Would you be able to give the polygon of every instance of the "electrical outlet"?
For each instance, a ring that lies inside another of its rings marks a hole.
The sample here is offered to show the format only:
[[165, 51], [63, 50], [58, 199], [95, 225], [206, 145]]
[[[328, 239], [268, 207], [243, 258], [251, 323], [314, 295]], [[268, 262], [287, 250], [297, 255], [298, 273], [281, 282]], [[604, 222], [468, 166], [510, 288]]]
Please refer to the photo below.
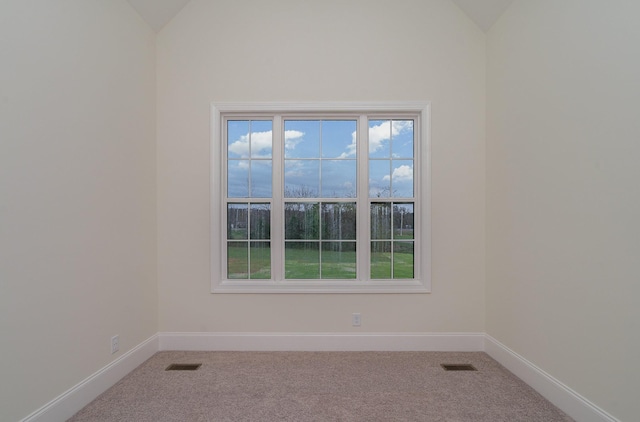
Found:
[[357, 327], [361, 326], [361, 314], [359, 313], [353, 313], [352, 316], [352, 326]]
[[116, 335], [111, 338], [111, 354], [113, 354], [119, 351], [119, 337], [120, 336]]

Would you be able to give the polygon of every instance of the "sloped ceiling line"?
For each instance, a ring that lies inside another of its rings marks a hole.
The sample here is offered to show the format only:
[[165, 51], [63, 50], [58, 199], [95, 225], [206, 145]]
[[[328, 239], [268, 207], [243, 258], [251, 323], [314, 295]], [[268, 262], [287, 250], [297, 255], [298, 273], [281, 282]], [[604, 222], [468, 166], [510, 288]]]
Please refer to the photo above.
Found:
[[[151, 27], [157, 32], [160, 30], [183, 9], [190, 0], [127, 0], [130, 4]], [[492, 26], [514, 0], [451, 0], [485, 32]]]
[[484, 31], [488, 31], [504, 12], [511, 4], [514, 0], [452, 0], [470, 18]]
[[190, 0], [127, 0], [129, 3], [152, 28], [154, 31], [158, 32], [182, 10]]

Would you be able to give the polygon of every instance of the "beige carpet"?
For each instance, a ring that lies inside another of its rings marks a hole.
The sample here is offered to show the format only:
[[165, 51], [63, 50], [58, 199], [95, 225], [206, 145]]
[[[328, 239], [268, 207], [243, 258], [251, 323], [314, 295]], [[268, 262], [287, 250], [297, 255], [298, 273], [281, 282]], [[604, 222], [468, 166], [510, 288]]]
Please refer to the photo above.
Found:
[[[489, 422], [510, 421], [536, 422], [571, 421], [566, 415], [484, 353], [398, 352], [159, 352], [74, 416], [70, 421], [137, 421], [360, 421], [458, 421]], [[470, 363], [478, 369], [474, 372], [444, 371], [440, 363]], [[203, 363], [197, 371], [164, 371], [170, 363]]]

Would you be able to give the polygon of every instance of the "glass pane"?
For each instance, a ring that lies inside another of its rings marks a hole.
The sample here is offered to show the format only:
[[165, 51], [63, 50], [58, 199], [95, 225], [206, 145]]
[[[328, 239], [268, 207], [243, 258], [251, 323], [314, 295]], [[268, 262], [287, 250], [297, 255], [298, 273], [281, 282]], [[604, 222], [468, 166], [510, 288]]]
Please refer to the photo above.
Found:
[[323, 279], [356, 279], [356, 242], [322, 242], [321, 267], [321, 275]]
[[251, 196], [258, 198], [268, 198], [272, 196], [272, 164], [271, 160], [253, 160], [251, 163]]
[[249, 196], [249, 160], [229, 160], [228, 163], [227, 190], [227, 196], [231, 198], [245, 198]]
[[371, 266], [370, 271], [372, 279], [391, 279], [391, 242], [371, 242]]
[[311, 198], [318, 197], [319, 191], [319, 180], [320, 176], [319, 169], [319, 160], [285, 160], [285, 182], [284, 193], [286, 198]]
[[391, 204], [387, 203], [371, 203], [371, 239], [391, 239]]
[[392, 165], [393, 168], [392, 173], [392, 197], [413, 197], [413, 182], [414, 178], [413, 167], [413, 160], [393, 160]]
[[322, 160], [322, 181], [321, 197], [332, 198], [356, 198], [356, 160]]
[[285, 242], [285, 279], [320, 279], [319, 251], [319, 242]]
[[369, 196], [373, 198], [378, 197], [391, 197], [391, 185], [390, 160], [370, 160], [369, 165]]
[[284, 124], [285, 134], [285, 158], [320, 158], [320, 120], [307, 121], [291, 120], [285, 120]]
[[266, 240], [270, 239], [270, 204], [251, 204], [250, 220], [250, 239], [255, 240], [257, 239]]
[[249, 157], [249, 144], [248, 140], [249, 128], [249, 121], [230, 121], [227, 122], [227, 148], [228, 158], [245, 158]]
[[272, 121], [251, 121], [251, 158], [271, 158], [272, 152]]
[[393, 120], [392, 145], [392, 156], [395, 158], [414, 158], [414, 137], [413, 120]]
[[356, 132], [357, 122], [353, 120], [346, 121], [322, 121], [322, 158], [355, 158], [356, 154]]
[[390, 151], [391, 129], [391, 122], [388, 120], [369, 120], [369, 137], [368, 141], [369, 153], [369, 158], [391, 158]]
[[322, 239], [344, 240], [349, 239], [355, 239], [356, 233], [356, 203], [324, 203], [322, 206]]
[[319, 226], [320, 222], [319, 213], [319, 203], [299, 203], [287, 202], [285, 205], [285, 239], [310, 239], [319, 240]]
[[248, 279], [248, 242], [228, 242], [227, 253], [227, 277], [230, 279]]
[[394, 203], [393, 208], [393, 221], [394, 239], [414, 239], [414, 205], [411, 203]]
[[248, 205], [246, 204], [229, 203], [227, 211], [227, 239], [247, 239], [248, 215]]
[[271, 279], [271, 267], [270, 242], [250, 242], [250, 246], [249, 253], [250, 253], [251, 279]]
[[393, 249], [394, 247], [393, 256], [393, 278], [397, 279], [401, 278], [410, 279], [414, 278], [414, 247], [413, 242], [394, 242]]

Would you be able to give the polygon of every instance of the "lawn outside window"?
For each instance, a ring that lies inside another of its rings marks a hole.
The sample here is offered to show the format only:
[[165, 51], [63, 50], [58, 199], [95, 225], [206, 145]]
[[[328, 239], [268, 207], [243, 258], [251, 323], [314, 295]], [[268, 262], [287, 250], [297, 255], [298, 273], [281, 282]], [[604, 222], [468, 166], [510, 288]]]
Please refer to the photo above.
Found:
[[431, 272], [429, 102], [387, 103], [216, 103], [212, 104], [211, 161], [211, 279], [213, 293], [429, 293]]

